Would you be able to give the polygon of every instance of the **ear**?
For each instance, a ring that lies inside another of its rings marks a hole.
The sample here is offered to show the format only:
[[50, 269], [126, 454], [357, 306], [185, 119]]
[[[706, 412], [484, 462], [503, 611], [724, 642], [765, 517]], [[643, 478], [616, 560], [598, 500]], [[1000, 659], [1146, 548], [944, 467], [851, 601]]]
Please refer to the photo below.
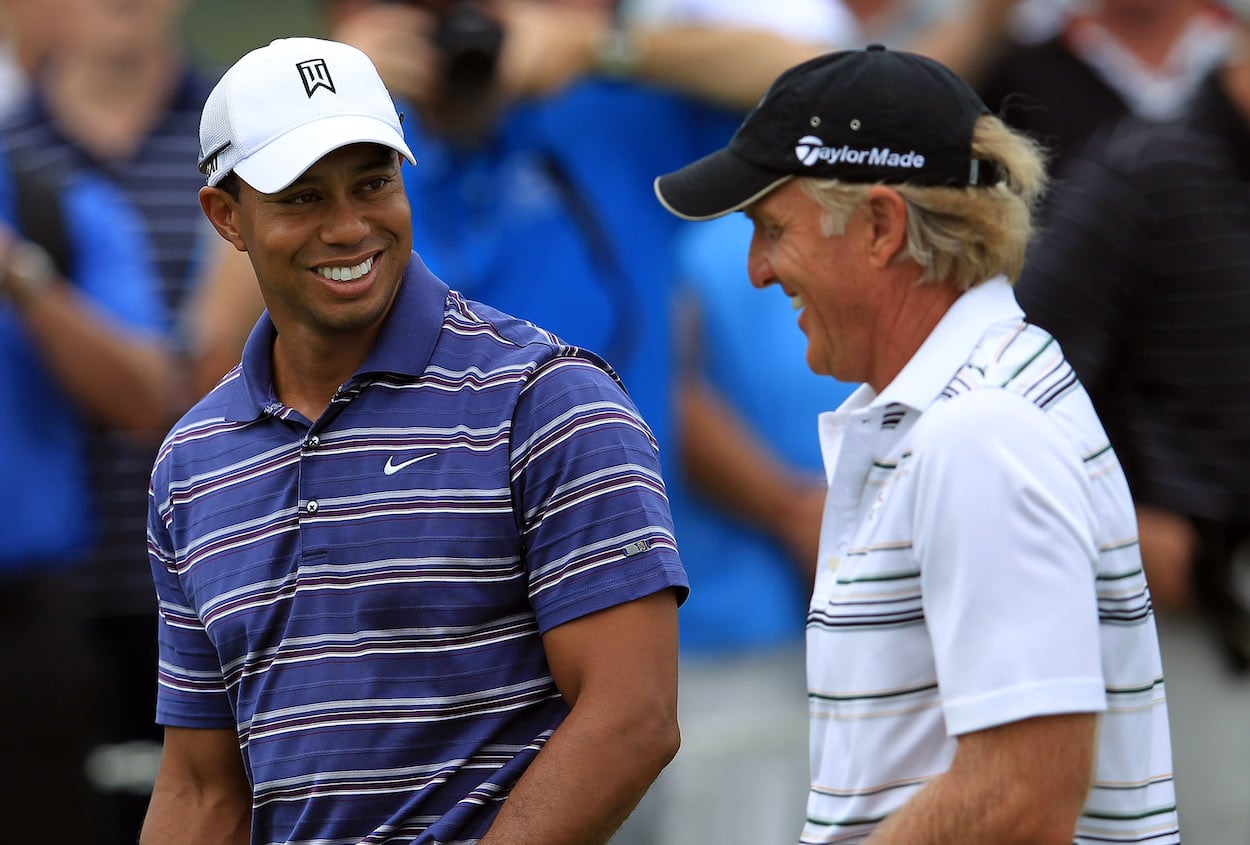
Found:
[[204, 186], [199, 190], [199, 201], [204, 214], [222, 238], [228, 241], [240, 252], [246, 252], [247, 248], [240, 233], [236, 220], [240, 205], [230, 194], [220, 188]]
[[884, 185], [875, 185], [868, 189], [867, 207], [871, 228], [871, 240], [869, 244], [869, 258], [874, 268], [882, 269], [893, 263], [905, 250], [907, 243], [907, 230], [908, 214], [906, 202], [898, 192]]

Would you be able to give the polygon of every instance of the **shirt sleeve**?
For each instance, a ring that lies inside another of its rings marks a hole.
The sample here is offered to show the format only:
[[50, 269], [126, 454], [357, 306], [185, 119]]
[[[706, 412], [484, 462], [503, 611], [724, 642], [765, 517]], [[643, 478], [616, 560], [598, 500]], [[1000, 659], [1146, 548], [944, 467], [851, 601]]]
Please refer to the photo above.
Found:
[[523, 391], [514, 416], [513, 481], [529, 578], [529, 595], [543, 633], [567, 621], [668, 588], [676, 589], [680, 601], [688, 593], [688, 581], [679, 559], [655, 441], [622, 388], [607, 372], [587, 358], [570, 356], [555, 358], [540, 368]]
[[917, 488], [915, 543], [920, 562], [925, 619], [929, 627], [948, 732], [957, 735], [1040, 715], [1100, 711], [1106, 708], [1100, 653], [1095, 571], [1097, 556], [1094, 507], [1089, 483], [1077, 450], [1034, 404], [1016, 394], [990, 389], [963, 394], [928, 411], [917, 427], [913, 467]]
[[236, 724], [227, 694], [219, 656], [184, 590], [178, 575], [172, 541], [162, 515], [167, 512], [167, 465], [159, 462], [154, 472], [149, 505], [148, 528], [149, 559], [158, 601], [158, 633], [159, 655], [157, 686], [157, 724], [197, 728], [232, 727]]

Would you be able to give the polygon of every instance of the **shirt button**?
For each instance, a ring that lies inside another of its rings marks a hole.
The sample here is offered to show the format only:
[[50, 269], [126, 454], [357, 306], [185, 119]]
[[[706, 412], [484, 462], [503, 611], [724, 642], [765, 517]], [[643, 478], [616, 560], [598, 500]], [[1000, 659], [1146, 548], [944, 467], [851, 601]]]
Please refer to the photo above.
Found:
[[309, 500], [306, 505], [306, 512], [310, 514], [314, 514], [318, 511], [319, 505], [316, 500]]
[[320, 443], [319, 436], [314, 435], [307, 438], [307, 446], [314, 449], [318, 447]]

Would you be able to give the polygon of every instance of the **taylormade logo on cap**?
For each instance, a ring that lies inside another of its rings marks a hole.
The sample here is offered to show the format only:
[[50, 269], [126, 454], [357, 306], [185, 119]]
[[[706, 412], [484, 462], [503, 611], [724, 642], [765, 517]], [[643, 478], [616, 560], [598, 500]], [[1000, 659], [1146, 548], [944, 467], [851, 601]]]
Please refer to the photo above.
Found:
[[871, 166], [922, 169], [926, 158], [914, 150], [901, 154], [886, 148], [875, 147], [867, 149], [853, 148], [847, 145], [836, 147], [825, 146], [820, 138], [808, 135], [799, 139], [795, 146], [796, 157], [805, 166], [810, 167], [822, 162], [830, 164], [842, 163], [849, 164], [862, 164]]
[[287, 187], [325, 155], [339, 148], [358, 143], [379, 144], [395, 150], [412, 163], [416, 162], [404, 140], [396, 107], [370, 59], [358, 49], [342, 43], [316, 38], [280, 38], [241, 57], [222, 77], [205, 103], [200, 126], [200, 169], [214, 187], [231, 171], [261, 193], [275, 193]]

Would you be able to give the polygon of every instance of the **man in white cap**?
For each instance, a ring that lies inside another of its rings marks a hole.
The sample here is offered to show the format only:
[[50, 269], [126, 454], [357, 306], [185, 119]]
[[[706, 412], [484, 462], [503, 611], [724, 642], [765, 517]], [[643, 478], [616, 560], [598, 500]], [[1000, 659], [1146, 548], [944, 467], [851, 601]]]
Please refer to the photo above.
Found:
[[1025, 320], [1010, 285], [1020, 272], [1034, 208], [1045, 183], [1043, 160], [1030, 140], [1004, 126], [957, 76], [933, 60], [874, 46], [815, 58], [780, 75], [725, 148], [655, 182], [662, 204], [681, 217], [700, 221], [742, 209], [755, 226], [746, 269], [755, 286], [779, 285], [798, 311], [811, 370], [863, 386], [818, 422], [829, 485], [806, 633], [813, 775], [801, 843], [1179, 843], [1166, 703], [1155, 627], [1126, 479], [1086, 393], [1051, 336]]
[[653, 438], [606, 362], [535, 327], [450, 291], [412, 252], [410, 210], [400, 179], [401, 157], [412, 162], [391, 98], [365, 54], [340, 43], [302, 38], [280, 40], [246, 55], [226, 73], [206, 104], [201, 127], [202, 209], [221, 236], [251, 258], [267, 306], [236, 368], [171, 430], [154, 468], [149, 528], [152, 568], [160, 603], [161, 658], [158, 721], [167, 727], [164, 752], [142, 843], [605, 843], [676, 750], [676, 608], [688, 585], [676, 551]]

